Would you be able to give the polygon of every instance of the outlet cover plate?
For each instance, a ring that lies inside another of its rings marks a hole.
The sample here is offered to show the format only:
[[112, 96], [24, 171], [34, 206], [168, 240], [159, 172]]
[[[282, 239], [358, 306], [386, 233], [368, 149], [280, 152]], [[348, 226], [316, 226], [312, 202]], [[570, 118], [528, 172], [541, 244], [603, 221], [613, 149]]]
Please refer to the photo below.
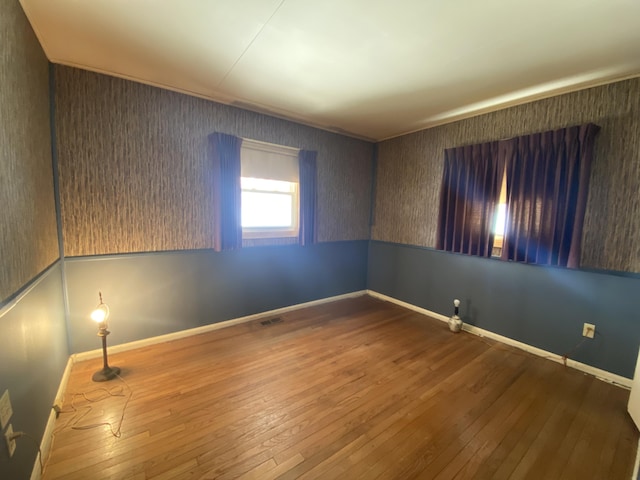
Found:
[[5, 439], [9, 454], [9, 457], [12, 457], [16, 449], [16, 443], [15, 439], [10, 439], [10, 438], [13, 434], [13, 429], [11, 424], [10, 424], [7, 429], [5, 433]]
[[589, 338], [593, 339], [594, 338], [595, 330], [595, 325], [593, 324], [584, 323], [583, 328], [583, 336]]
[[8, 390], [5, 391], [0, 399], [0, 429], [4, 429], [9, 422], [13, 413], [12, 409]]

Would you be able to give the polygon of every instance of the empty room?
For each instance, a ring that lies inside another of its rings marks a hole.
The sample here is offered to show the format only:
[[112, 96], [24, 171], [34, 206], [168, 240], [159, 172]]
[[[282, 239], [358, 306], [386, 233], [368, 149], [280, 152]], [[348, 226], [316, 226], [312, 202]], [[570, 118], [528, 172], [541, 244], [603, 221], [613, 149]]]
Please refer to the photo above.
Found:
[[0, 0], [0, 479], [48, 479], [638, 479], [640, 374], [636, 375], [640, 334], [640, 3], [632, 0], [544, 2], [393, 2], [280, 0], [151, 2]]

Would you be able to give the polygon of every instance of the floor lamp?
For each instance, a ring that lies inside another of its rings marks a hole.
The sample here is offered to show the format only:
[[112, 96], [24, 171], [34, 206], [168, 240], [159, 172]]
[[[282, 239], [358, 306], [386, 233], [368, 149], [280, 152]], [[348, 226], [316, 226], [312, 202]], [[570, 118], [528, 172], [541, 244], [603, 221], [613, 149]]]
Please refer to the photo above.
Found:
[[101, 382], [110, 380], [119, 375], [121, 371], [119, 367], [111, 367], [108, 365], [107, 348], [107, 343], [106, 339], [109, 333], [107, 320], [109, 316], [109, 307], [103, 302], [101, 292], [99, 292], [99, 303], [95, 310], [91, 314], [91, 319], [98, 323], [98, 331], [97, 335], [102, 338], [103, 368], [92, 375], [92, 380], [96, 382]]

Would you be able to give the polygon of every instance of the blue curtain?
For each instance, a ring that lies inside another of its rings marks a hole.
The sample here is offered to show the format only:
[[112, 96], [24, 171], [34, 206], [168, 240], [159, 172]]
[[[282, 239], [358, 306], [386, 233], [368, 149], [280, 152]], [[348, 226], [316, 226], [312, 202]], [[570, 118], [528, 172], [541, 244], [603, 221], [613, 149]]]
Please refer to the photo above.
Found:
[[522, 262], [578, 268], [580, 263], [581, 242], [595, 138], [600, 128], [593, 123], [514, 138], [504, 142], [507, 167], [507, 187], [508, 197], [505, 241], [502, 252], [502, 259]]
[[215, 236], [214, 247], [216, 251], [237, 249], [242, 247], [241, 206], [241, 189], [240, 180], [241, 172], [240, 149], [242, 140], [236, 136], [220, 133], [209, 134], [209, 152], [211, 164], [213, 169], [214, 207]]
[[499, 198], [502, 177], [504, 170], [504, 163], [498, 153], [499, 142], [489, 142], [487, 143], [446, 149], [441, 190], [439, 218], [436, 249], [486, 257], [491, 257], [494, 242], [493, 225], [496, 208]]
[[316, 243], [316, 164], [317, 152], [301, 150], [299, 153], [299, 178], [300, 200], [300, 212], [299, 241], [300, 245], [307, 245]]

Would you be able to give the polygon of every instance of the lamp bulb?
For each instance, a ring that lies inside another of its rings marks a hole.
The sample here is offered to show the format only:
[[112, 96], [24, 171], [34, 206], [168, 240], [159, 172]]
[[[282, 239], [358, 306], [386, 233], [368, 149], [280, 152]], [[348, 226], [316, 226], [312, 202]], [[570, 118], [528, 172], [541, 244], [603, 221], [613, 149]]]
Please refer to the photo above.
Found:
[[460, 303], [460, 300], [459, 299], [455, 299], [454, 302], [453, 301], [455, 307], [459, 307]]
[[91, 319], [98, 323], [100, 323], [104, 321], [106, 317], [106, 313], [104, 309], [100, 308], [98, 308], [91, 313]]

